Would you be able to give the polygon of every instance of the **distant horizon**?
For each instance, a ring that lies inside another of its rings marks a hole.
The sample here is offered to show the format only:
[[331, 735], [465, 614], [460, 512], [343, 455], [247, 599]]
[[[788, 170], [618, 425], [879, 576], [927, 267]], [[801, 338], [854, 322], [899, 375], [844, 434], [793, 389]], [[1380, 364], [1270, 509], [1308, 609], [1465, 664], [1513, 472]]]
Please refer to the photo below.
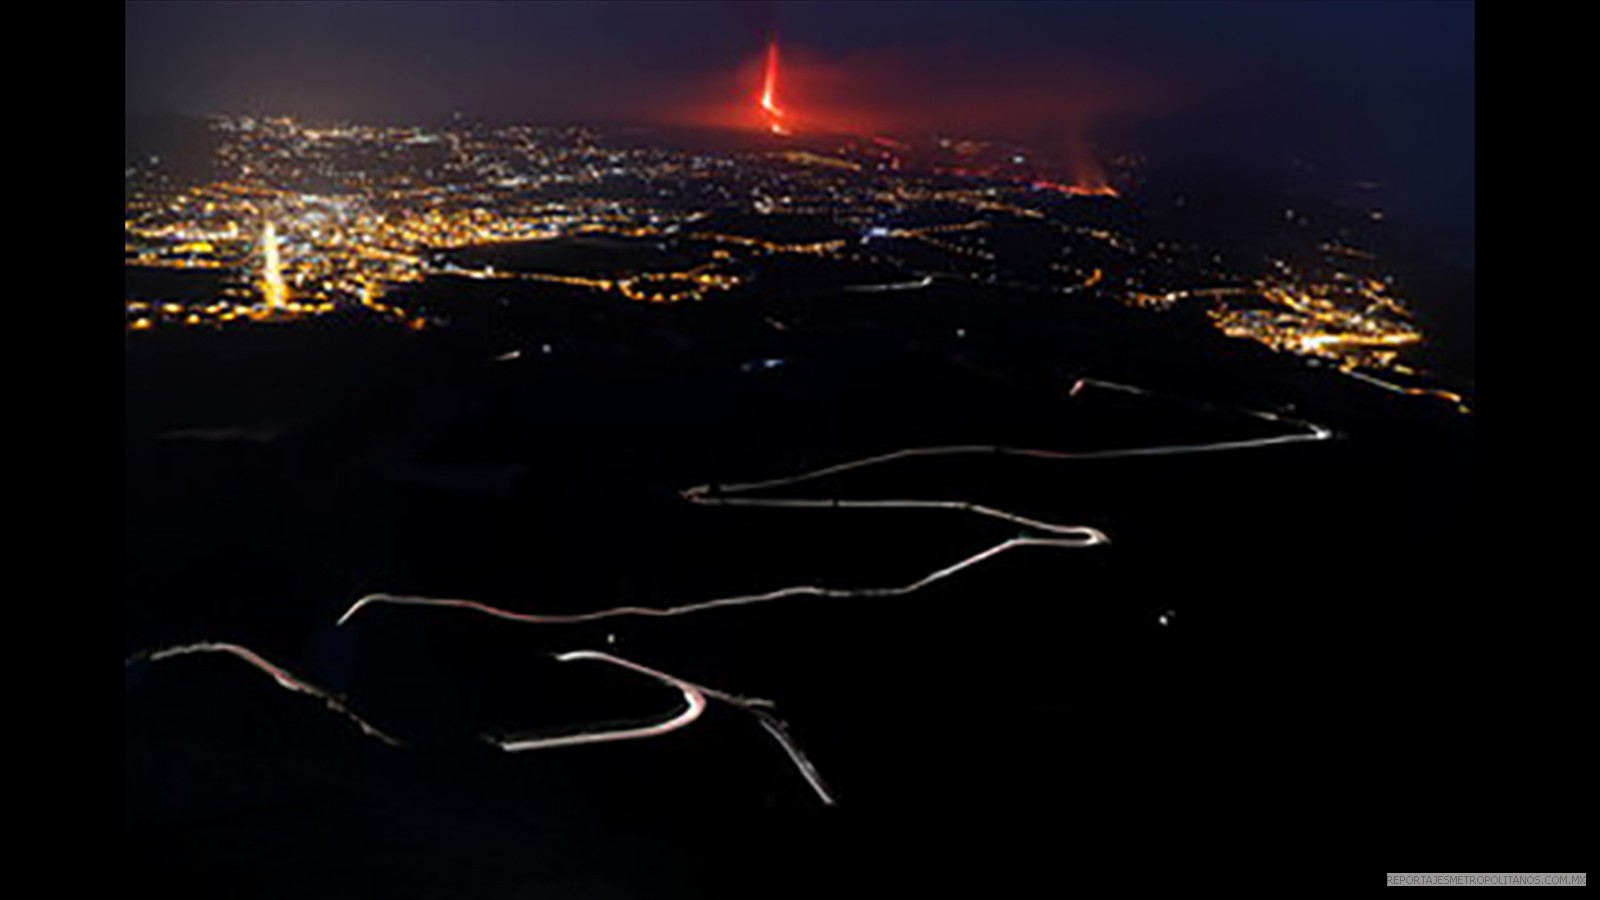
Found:
[[125, 3], [125, 115], [210, 115], [224, 111], [288, 113], [304, 121], [440, 124], [456, 112], [485, 123], [625, 127], [718, 122], [755, 99], [766, 42], [782, 43], [784, 104], [806, 118], [885, 133], [1016, 136], [1030, 146], [1092, 132], [1107, 116], [1157, 123], [1192, 114], [1242, 148], [1312, 154], [1326, 165], [1383, 181], [1429, 221], [1475, 229], [1475, 7], [1474, 3], [1183, 3], [858, 2], [604, 2], [479, 3]]

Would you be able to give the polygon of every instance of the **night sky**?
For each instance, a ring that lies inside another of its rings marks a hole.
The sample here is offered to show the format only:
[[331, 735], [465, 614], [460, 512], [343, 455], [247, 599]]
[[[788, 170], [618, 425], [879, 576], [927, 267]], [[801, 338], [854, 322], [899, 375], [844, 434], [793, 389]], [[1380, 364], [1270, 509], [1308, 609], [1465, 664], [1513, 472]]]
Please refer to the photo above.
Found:
[[1025, 138], [1060, 121], [1116, 117], [1206, 121], [1241, 144], [1272, 141], [1347, 175], [1390, 183], [1418, 216], [1443, 224], [1472, 227], [1474, 197], [1474, 3], [1466, 2], [1162, 3], [999, 2], [995, 1], [760, 3], [745, 0], [482, 3], [467, 2], [125, 3], [125, 110], [129, 113], [251, 112], [398, 122], [432, 122], [456, 112], [491, 119], [535, 122], [708, 121], [707, 110], [736, 107], [749, 95], [767, 29], [776, 30], [787, 63], [789, 105], [874, 128], [979, 132]]

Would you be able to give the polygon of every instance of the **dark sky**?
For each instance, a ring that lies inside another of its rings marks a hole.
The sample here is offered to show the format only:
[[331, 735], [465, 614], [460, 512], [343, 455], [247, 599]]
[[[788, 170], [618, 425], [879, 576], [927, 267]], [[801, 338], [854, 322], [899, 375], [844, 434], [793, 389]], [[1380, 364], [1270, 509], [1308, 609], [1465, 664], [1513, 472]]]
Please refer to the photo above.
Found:
[[453, 112], [526, 121], [678, 118], [746, 100], [767, 23], [780, 33], [791, 105], [893, 128], [979, 128], [1022, 132], [1044, 120], [1111, 113], [1156, 118], [1200, 111], [1246, 134], [1290, 139], [1334, 165], [1403, 187], [1419, 213], [1456, 224], [1470, 224], [1473, 209], [1474, 5], [1470, 0], [1427, 2], [1002, 2], [998, 0], [855, 0], [851, 2], [755, 2], [751, 0], [536, 2], [144, 2], [125, 3], [125, 107], [128, 112], [283, 112], [302, 116], [425, 121]]

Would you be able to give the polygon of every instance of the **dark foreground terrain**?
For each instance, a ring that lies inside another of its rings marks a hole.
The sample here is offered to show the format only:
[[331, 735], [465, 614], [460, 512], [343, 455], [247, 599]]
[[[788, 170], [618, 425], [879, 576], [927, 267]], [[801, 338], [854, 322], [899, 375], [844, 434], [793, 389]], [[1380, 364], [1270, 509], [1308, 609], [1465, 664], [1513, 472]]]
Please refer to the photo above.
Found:
[[[816, 896], [824, 892], [1025, 896], [1129, 871], [1193, 874], [1305, 853], [1303, 828], [1377, 782], [1445, 789], [1475, 764], [1423, 736], [1372, 747], [1353, 729], [1438, 697], [1456, 711], [1462, 684], [1493, 681], [1438, 647], [1400, 661], [1375, 652], [1374, 630], [1403, 634], [1476, 608], [1473, 418], [1425, 398], [1399, 397], [1177, 322], [1083, 301], [934, 288], [911, 295], [745, 298], [665, 308], [606, 303], [549, 290], [510, 296], [465, 284], [416, 301], [448, 325], [419, 332], [329, 320], [210, 333], [131, 334], [126, 349], [126, 653], [202, 639], [237, 641], [334, 694], [403, 744], [392, 748], [231, 656], [192, 656], [125, 667], [125, 836], [134, 882], [186, 897], [513, 897]], [[515, 624], [462, 610], [372, 606], [341, 628], [333, 623], [356, 598], [374, 591], [472, 599], [529, 613], [666, 605], [800, 584], [903, 586], [1027, 529], [957, 511], [725, 508], [690, 505], [677, 492], [694, 485], [761, 480], [906, 447], [962, 444], [1088, 450], [1243, 441], [1296, 431], [1238, 411], [1271, 411], [1334, 429], [1336, 439], [1216, 452], [1069, 462], [994, 456], [931, 457], [858, 470], [773, 492], [773, 496], [965, 500], [1050, 522], [1092, 525], [1112, 538], [1107, 548], [1019, 548], [907, 596], [868, 599], [803, 597], [666, 619], [622, 618], [581, 625]], [[687, 729], [652, 739], [508, 755], [479, 736], [661, 717], [680, 702], [674, 691], [615, 668], [552, 658], [573, 649], [600, 649], [716, 689], [770, 699], [839, 802], [827, 807], [753, 716], [719, 703]], [[1083, 376], [1151, 392], [1071, 388]]]

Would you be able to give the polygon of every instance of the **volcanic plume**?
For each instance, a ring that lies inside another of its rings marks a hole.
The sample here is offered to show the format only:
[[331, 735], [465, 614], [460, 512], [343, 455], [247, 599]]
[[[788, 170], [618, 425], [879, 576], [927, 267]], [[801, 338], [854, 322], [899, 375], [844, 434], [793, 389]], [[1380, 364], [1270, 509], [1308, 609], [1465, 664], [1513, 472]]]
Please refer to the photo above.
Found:
[[1073, 123], [1068, 130], [1065, 141], [1066, 164], [1073, 182], [1065, 188], [1067, 193], [1088, 196], [1117, 196], [1118, 192], [1111, 186], [1087, 139], [1087, 126], [1082, 123]]

